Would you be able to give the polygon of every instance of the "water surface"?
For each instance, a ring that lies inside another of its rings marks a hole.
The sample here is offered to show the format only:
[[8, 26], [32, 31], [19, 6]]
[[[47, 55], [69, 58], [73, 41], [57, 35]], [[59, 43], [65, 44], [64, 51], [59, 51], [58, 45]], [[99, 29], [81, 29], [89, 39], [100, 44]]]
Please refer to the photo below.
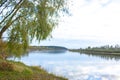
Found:
[[19, 61], [23, 62], [28, 65], [38, 66], [38, 65], [42, 67], [48, 71], [48, 72], [53, 73], [57, 75], [63, 76], [68, 78], [70, 80], [120, 80], [120, 62], [119, 57], [110, 58], [109, 56], [107, 57], [101, 57], [99, 54], [98, 56], [83, 54], [72, 52], [66, 51], [68, 52], [62, 53], [42, 53], [38, 51], [34, 51], [36, 52], [30, 52], [28, 56], [25, 56], [20, 59], [16, 59]]

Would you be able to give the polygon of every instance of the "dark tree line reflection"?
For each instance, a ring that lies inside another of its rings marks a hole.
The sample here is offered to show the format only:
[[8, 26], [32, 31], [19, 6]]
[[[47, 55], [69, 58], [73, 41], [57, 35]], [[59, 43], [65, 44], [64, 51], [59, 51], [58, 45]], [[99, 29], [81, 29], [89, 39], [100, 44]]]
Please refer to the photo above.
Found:
[[116, 60], [116, 61], [120, 60], [120, 55], [118, 54], [107, 54], [95, 53], [81, 53], [79, 54], [84, 54], [90, 56], [94, 56], [92, 57], [96, 56], [94, 57], [99, 57], [103, 59], [112, 60]]

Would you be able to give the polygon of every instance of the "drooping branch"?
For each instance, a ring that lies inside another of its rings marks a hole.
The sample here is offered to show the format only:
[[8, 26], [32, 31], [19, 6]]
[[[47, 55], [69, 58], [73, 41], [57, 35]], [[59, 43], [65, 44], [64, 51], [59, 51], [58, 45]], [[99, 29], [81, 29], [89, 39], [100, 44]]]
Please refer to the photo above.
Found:
[[[4, 40], [2, 41], [6, 40], [7, 44], [7, 49], [4, 51], [7, 51], [7, 54], [14, 55], [17, 57], [18, 57], [26, 51], [30, 40], [32, 41], [35, 37], [38, 41], [45, 39], [51, 35], [51, 32], [57, 23], [58, 20], [56, 19], [60, 16], [56, 14], [59, 13], [59, 9], [61, 11], [63, 10], [61, 10], [64, 6], [64, 0], [7, 0], [8, 1], [1, 6], [3, 7], [0, 7], [0, 23], [1, 21], [0, 28], [0, 39]], [[6, 37], [3, 36], [4, 32], [5, 34], [7, 31]], [[4, 3], [2, 2], [6, 0], [2, 0], [0, 3]], [[1, 39], [4, 37], [6, 39]], [[10, 3], [10, 4], [7, 3], [11, 2]]]
[[[4, 18], [0, 23], [1, 25], [10, 15], [11, 17], [12, 13], [14, 14], [14, 12], [15, 14], [17, 10], [18, 12], [18, 10], [22, 4], [23, 2], [22, 1], [24, 0], [20, 0], [18, 3], [9, 14], [5, 17]], [[16, 10], [16, 11], [15, 12], [15, 10]], [[14, 16], [14, 15], [13, 15], [13, 16]]]
[[7, 3], [7, 5], [6, 3], [3, 9], [2, 8], [0, 14], [2, 14], [5, 9], [9, 6], [10, 2]]
[[17, 6], [15, 10], [14, 9], [13, 13], [8, 21], [5, 26], [4, 25], [0, 32], [0, 39], [1, 39], [3, 34], [10, 26], [11, 24], [12, 26], [12, 22], [13, 23], [18, 19], [22, 16], [19, 16], [17, 17], [13, 20], [12, 20], [14, 16], [15, 16], [17, 12], [20, 8], [22, 4], [23, 3], [22, 0], [19, 1], [22, 2], [21, 5], [19, 2], [19, 6]]
[[9, 27], [11, 25], [17, 20], [21, 18], [23, 16], [18, 16], [17, 18], [10, 22], [6, 25], [4, 26], [0, 32], [0, 40], [2, 37], [2, 35]]
[[6, 0], [3, 2], [1, 0], [0, 4], [1, 3], [0, 7], [6, 3], [8, 1]]

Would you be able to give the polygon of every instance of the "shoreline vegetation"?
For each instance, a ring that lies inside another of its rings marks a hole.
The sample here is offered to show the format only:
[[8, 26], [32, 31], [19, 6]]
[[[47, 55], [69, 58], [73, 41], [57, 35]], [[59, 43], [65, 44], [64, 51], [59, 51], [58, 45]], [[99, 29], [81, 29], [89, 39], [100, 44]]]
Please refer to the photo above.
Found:
[[[54, 75], [56, 74], [49, 73], [45, 70], [39, 66], [28, 66], [24, 64], [21, 62], [14, 61], [10, 60], [2, 59], [2, 57], [0, 57], [0, 80], [68, 80], [67, 78], [60, 76]], [[54, 53], [58, 53], [62, 51], [63, 52], [67, 51], [68, 49], [64, 47], [58, 46], [29, 46], [28, 50], [27, 50], [28, 52], [35, 51], [47, 51], [51, 52], [49, 51], [54, 51]]]
[[7, 60], [0, 59], [0, 80], [69, 80], [63, 77], [60, 77], [54, 74], [50, 73], [49, 73], [43, 69], [39, 66], [28, 66], [20, 62], [18, 62]]
[[[20, 62], [13, 61], [9, 60], [5, 60], [1, 58], [0, 59], [0, 80], [69, 80], [63, 77], [60, 77], [54, 74], [50, 73], [49, 73], [43, 69], [39, 66], [28, 66]], [[28, 50], [29, 52], [32, 51], [43, 51], [45, 50], [52, 51], [50, 50], [54, 51], [54, 49], [56, 54], [57, 52], [55, 51], [61, 51], [59, 50], [65, 51], [80, 52], [80, 54], [84, 54], [96, 56], [100, 55], [100, 56], [105, 58], [109, 58], [113, 59], [114, 58], [118, 59], [118, 58], [120, 55], [120, 46], [118, 45], [113, 46], [107, 45], [99, 47], [90, 47], [90, 46], [84, 49], [80, 48], [81, 49], [68, 49], [64, 47], [56, 46], [29, 46]], [[111, 57], [106, 56], [108, 55]]]
[[[57, 74], [49, 73], [45, 70], [39, 66], [28, 66], [24, 64], [21, 62], [19, 62], [11, 60], [7, 60], [7, 58], [5, 59], [2, 58], [2, 55], [0, 55], [0, 80], [69, 80], [63, 76], [64, 77], [60, 76], [55, 75]], [[63, 50], [62, 52], [66, 51], [67, 49], [68, 48], [57, 46], [29, 46], [28, 50], [27, 51], [27, 52], [34, 51], [50, 50], [50, 51], [53, 50], [51, 51], [58, 50], [54, 52], [54, 53], [58, 52], [57, 53], [62, 50]], [[23, 56], [27, 54], [29, 53], [25, 53], [24, 55], [23, 53]], [[10, 56], [12, 55], [8, 56], [8, 58], [13, 56]]]
[[80, 48], [81, 49], [69, 49], [69, 51], [76, 52], [85, 53], [92, 54], [96, 54], [109, 55], [120, 55], [120, 46], [118, 45], [113, 46], [111, 45], [104, 45], [106, 46], [96, 47], [90, 47], [90, 46], [84, 49]]

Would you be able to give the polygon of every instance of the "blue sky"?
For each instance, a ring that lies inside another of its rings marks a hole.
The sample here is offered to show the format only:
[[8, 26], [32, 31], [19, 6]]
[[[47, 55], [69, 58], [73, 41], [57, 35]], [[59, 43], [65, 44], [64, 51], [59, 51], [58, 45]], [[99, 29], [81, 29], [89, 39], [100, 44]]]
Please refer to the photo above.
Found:
[[67, 16], [61, 17], [58, 27], [54, 30], [52, 34], [53, 38], [70, 39], [84, 39], [103, 40], [120, 41], [120, 8], [120, 0], [70, 0], [73, 1], [69, 3], [70, 7], [70, 11], [72, 14], [72, 16]]

